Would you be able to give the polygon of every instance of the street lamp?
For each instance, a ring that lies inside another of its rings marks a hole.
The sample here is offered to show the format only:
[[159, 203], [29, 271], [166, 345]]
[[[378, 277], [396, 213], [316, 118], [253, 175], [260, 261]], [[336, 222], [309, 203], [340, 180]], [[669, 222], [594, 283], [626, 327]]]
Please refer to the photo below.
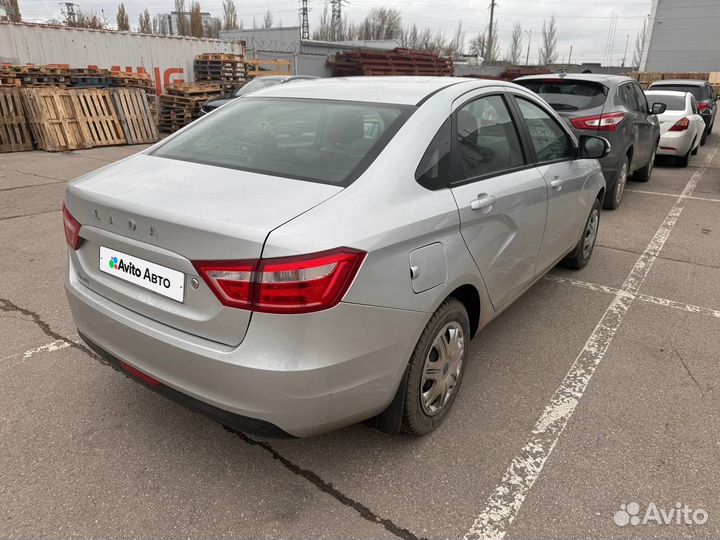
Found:
[[527, 31], [526, 29], [525, 33], [528, 34], [528, 44], [526, 60], [526, 65], [529, 65], [529, 59], [531, 43], [532, 35], [532, 30]]

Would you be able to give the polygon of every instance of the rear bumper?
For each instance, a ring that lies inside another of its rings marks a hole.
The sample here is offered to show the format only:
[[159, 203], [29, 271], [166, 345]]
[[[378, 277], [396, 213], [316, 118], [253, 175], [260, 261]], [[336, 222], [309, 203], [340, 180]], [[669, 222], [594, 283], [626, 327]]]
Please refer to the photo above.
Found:
[[160, 393], [239, 430], [273, 436], [309, 436], [339, 428], [377, 415], [392, 401], [416, 341], [429, 316], [425, 313], [341, 303], [331, 310], [310, 314], [277, 316], [255, 313], [243, 343], [234, 348], [202, 339], [166, 326], [109, 301], [82, 284], [70, 270], [66, 283], [67, 296], [78, 331], [98, 353], [116, 365], [119, 359], [162, 383]]
[[657, 155], [676, 156], [686, 156], [691, 149], [693, 141], [687, 132], [667, 132], [661, 136], [659, 145]]

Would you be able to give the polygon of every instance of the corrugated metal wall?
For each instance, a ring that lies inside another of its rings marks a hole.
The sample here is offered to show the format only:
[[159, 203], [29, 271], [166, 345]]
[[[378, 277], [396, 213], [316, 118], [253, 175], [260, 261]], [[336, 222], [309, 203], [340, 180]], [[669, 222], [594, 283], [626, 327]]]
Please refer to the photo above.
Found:
[[651, 18], [640, 70], [659, 72], [711, 72], [720, 71], [720, 39], [717, 34], [720, 27], [720, 0], [654, 0], [651, 13]]
[[178, 81], [190, 82], [194, 80], [193, 62], [196, 55], [206, 53], [226, 53], [243, 54], [243, 43], [208, 39], [157, 36], [126, 32], [99, 31], [40, 25], [0, 23], [0, 63], [23, 64], [68, 64], [74, 68], [94, 67], [136, 72], [145, 71], [153, 77], [160, 92], [168, 83]]

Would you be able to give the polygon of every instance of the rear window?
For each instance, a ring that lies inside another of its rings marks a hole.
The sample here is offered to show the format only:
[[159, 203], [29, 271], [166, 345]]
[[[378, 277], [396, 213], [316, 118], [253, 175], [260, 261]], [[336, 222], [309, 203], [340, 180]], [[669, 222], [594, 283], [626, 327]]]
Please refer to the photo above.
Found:
[[607, 90], [602, 84], [583, 81], [576, 81], [559, 79], [545, 80], [538, 80], [517, 81], [519, 84], [534, 92], [544, 99], [558, 112], [567, 112], [587, 110], [601, 106], [606, 102]]
[[682, 92], [690, 92], [697, 100], [701, 100], [705, 99], [703, 95], [703, 90], [701, 86], [687, 85], [669, 85], [661, 84], [663, 85], [657, 85], [651, 86], [651, 90], [675, 91]]
[[193, 125], [152, 152], [151, 155], [302, 180], [346, 186], [362, 174], [416, 108], [411, 106], [324, 100], [248, 97], [236, 101]]
[[679, 96], [664, 94], [647, 94], [646, 96], [649, 103], [661, 103], [666, 105], [667, 110], [678, 111], [684, 111], [686, 107], [686, 98], [683, 96]]

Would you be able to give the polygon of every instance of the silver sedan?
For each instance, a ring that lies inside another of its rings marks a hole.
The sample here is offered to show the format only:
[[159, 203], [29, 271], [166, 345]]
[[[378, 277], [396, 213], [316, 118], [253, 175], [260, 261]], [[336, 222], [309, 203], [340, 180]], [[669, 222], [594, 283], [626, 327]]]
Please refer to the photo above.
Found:
[[309, 436], [367, 419], [386, 432], [429, 433], [445, 419], [460, 389], [469, 356], [470, 339], [558, 262], [577, 269], [586, 266], [593, 252], [606, 183], [597, 160], [609, 152], [606, 140], [589, 136], [577, 140], [548, 105], [532, 93], [514, 84], [469, 79], [373, 77], [301, 82], [260, 91], [212, 113], [142, 153], [73, 181], [67, 188], [64, 219], [69, 258], [66, 289], [74, 320], [83, 339], [110, 364], [164, 395], [236, 429], [271, 436]]

